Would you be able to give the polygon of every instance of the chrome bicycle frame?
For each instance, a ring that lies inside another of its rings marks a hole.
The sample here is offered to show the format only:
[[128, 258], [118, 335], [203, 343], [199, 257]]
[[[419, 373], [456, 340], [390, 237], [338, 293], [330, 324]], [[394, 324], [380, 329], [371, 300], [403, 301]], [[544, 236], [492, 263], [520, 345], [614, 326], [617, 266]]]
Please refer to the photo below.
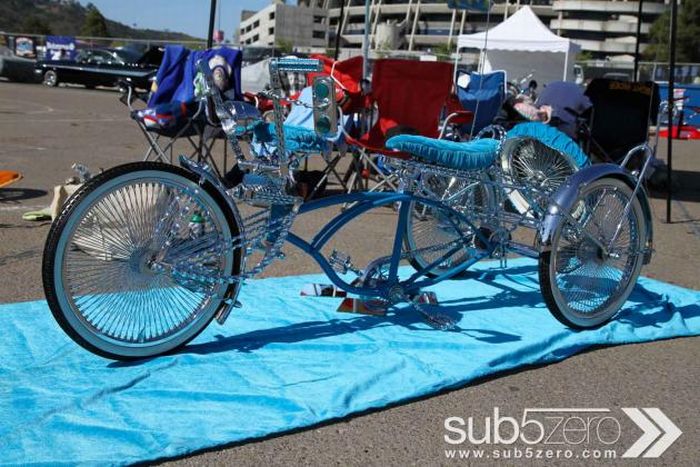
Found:
[[[641, 173], [636, 177], [623, 168], [634, 154], [629, 153], [621, 166], [606, 164], [589, 167], [577, 172], [555, 191], [513, 182], [497, 163], [484, 171], [469, 172], [407, 160], [396, 160], [391, 163], [399, 175], [400, 185], [396, 192], [364, 192], [339, 195], [304, 203], [301, 198], [290, 194], [289, 186], [292, 181], [295, 162], [286, 151], [283, 130], [279, 71], [313, 71], [319, 64], [314, 60], [278, 59], [271, 62], [272, 89], [268, 95], [273, 99], [278, 151], [271, 157], [246, 159], [238, 140], [236, 116], [229, 110], [218, 92], [210, 92], [208, 96], [234, 149], [240, 167], [248, 170], [238, 187], [227, 190], [208, 166], [183, 159], [182, 164], [221, 192], [241, 229], [241, 235], [222, 248], [243, 248], [246, 253], [258, 248], [264, 251], [262, 260], [236, 277], [198, 278], [205, 281], [226, 281], [239, 284], [233, 297], [229, 297], [217, 318], [222, 323], [234, 305], [242, 280], [260, 272], [275, 259], [282, 257], [281, 250], [284, 242], [289, 242], [313, 258], [334, 285], [350, 293], [365, 297], [378, 297], [390, 304], [409, 300], [424, 288], [454, 276], [485, 257], [494, 256], [504, 259], [508, 251], [535, 258], [550, 246], [553, 233], [565, 213], [569, 212], [582, 186], [604, 176], [619, 176], [630, 182], [648, 212], [648, 203], [639, 183], [650, 162], [648, 156]], [[375, 208], [398, 206], [398, 220], [390, 256], [371, 261], [369, 268], [383, 266], [389, 269], [382, 281], [367, 283], [346, 280], [341, 274], [353, 270], [359, 277], [368, 274], [352, 266], [349, 256], [334, 253], [328, 258], [321, 251], [338, 231], [354, 219]], [[465, 232], [465, 237], [441, 247], [448, 249], [438, 259], [419, 269], [406, 280], [400, 280], [398, 275], [399, 263], [408, 256], [403, 247], [407, 222], [416, 203], [441, 212], [454, 229]], [[333, 206], [352, 204], [352, 207], [335, 216], [308, 242], [289, 231], [296, 216]], [[440, 193], [434, 193], [425, 182], [430, 175], [459, 180], [467, 184], [465, 188], [447, 198]], [[475, 184], [483, 185], [493, 197], [493, 202], [485, 208], [462, 203], [462, 193]], [[427, 273], [462, 249], [469, 249], [469, 259], [433, 277]], [[529, 202], [530, 208], [523, 214], [511, 212], [506, 207], [508, 194], [516, 190]], [[534, 245], [521, 244], [511, 239], [511, 234], [518, 226], [538, 231]], [[265, 209], [246, 219], [242, 218], [234, 201], [241, 201]], [[487, 130], [503, 143], [506, 134], [500, 128], [494, 127]], [[466, 232], [478, 239], [479, 248], [465, 242]], [[634, 152], [649, 151], [647, 146], [639, 146]], [[488, 233], [478, 228], [477, 224], [489, 227]], [[650, 253], [651, 234], [646, 243]]]

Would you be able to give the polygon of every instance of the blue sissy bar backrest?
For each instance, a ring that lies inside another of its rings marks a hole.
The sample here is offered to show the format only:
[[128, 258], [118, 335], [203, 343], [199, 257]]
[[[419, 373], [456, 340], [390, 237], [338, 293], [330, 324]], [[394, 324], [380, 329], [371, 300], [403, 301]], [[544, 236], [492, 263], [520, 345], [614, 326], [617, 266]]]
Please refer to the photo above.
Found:
[[[316, 134], [314, 128], [313, 109], [307, 106], [312, 106], [312, 87], [308, 86], [302, 90], [297, 100], [306, 105], [293, 105], [291, 110], [284, 122], [284, 129], [286, 149], [291, 152], [324, 153], [332, 150], [333, 144], [340, 144], [344, 142], [343, 134], [339, 131], [335, 139], [331, 140], [324, 139]], [[255, 133], [254, 149], [258, 152], [262, 149], [261, 143], [265, 143], [268, 150], [274, 149], [276, 138], [274, 123], [268, 123], [264, 129]], [[341, 123], [346, 129], [351, 121], [349, 116], [344, 115]]]

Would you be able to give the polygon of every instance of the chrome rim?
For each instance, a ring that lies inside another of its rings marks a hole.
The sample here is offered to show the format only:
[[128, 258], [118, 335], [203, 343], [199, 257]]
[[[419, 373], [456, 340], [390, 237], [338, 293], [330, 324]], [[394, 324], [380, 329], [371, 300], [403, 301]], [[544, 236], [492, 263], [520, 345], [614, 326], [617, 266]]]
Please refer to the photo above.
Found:
[[[576, 204], [571, 212], [571, 218], [565, 221], [553, 247], [550, 269], [554, 295], [561, 308], [574, 320], [584, 323], [598, 320], [603, 321], [615, 313], [622, 305], [631, 291], [641, 266], [642, 225], [638, 210], [633, 203], [629, 212], [625, 214], [625, 207], [633, 194], [625, 184], [612, 182], [591, 187]], [[620, 228], [616, 234], [618, 224]]]
[[91, 193], [77, 207], [66, 226], [56, 252], [55, 276], [59, 279], [56, 288], [64, 314], [78, 332], [93, 345], [106, 350], [130, 348], [138, 354], [138, 349], [151, 348], [157, 353], [185, 341], [202, 327], [215, 312], [226, 285], [202, 279], [223, 276], [232, 270], [232, 250], [222, 248], [231, 238], [230, 228], [217, 202], [194, 183], [180, 176], [166, 172], [148, 171], [115, 178], [106, 182]]
[[44, 74], [44, 83], [48, 86], [55, 86], [57, 78], [55, 72], [50, 71]]
[[[544, 144], [533, 138], [520, 138], [514, 140], [506, 146], [504, 161], [504, 169], [515, 185], [533, 188], [545, 195], [554, 191], [562, 185], [570, 175], [577, 171], [576, 163], [571, 157]], [[510, 195], [511, 200], [518, 211], [522, 214], [526, 213], [530, 207], [528, 200], [535, 202], [538, 210], [545, 209], [544, 202], [517, 191], [513, 191]]]

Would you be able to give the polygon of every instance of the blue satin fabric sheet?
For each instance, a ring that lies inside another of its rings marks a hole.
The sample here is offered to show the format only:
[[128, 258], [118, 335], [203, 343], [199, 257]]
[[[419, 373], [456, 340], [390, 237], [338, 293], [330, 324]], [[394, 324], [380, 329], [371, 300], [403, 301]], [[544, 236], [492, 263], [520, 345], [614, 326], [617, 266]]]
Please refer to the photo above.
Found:
[[312, 281], [323, 281], [321, 276], [294, 276], [251, 281], [242, 290], [243, 308], [234, 312], [223, 328], [215, 323], [180, 353], [137, 363], [120, 363], [94, 356], [70, 341], [56, 325], [44, 301], [0, 305], [0, 464], [124, 464], [186, 454], [202, 449], [314, 425], [323, 421], [461, 386], [484, 376], [527, 365], [559, 361], [594, 345], [614, 345], [700, 334], [700, 292], [642, 278], [618, 319], [595, 331], [572, 332], [555, 320], [543, 304], [538, 285], [536, 264], [529, 260], [514, 260], [502, 271], [493, 262], [476, 265], [476, 279], [445, 282], [433, 288], [441, 303], [439, 312], [459, 319], [458, 330], [450, 332], [431, 330], [414, 310], [401, 310], [384, 318], [336, 313], [340, 298], [300, 297], [300, 287]]

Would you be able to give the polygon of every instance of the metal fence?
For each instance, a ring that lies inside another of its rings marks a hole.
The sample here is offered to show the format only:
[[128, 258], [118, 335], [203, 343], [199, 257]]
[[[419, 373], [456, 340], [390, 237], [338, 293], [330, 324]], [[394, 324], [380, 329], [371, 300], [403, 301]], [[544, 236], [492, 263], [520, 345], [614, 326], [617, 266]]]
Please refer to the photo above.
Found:
[[[154, 45], [181, 44], [193, 49], [202, 49], [206, 47], [206, 41], [196, 41], [141, 39], [113, 37], [107, 38], [103, 37], [75, 36], [77, 47], [128, 47], [145, 49]], [[611, 77], [619, 79], [633, 80], [634, 66], [633, 62], [622, 62], [602, 60], [577, 61], [583, 72], [583, 77], [586, 82], [598, 77]], [[445, 54], [437, 51], [377, 50], [371, 50], [370, 55], [370, 61], [383, 58], [396, 58], [420, 60], [437, 60], [454, 61], [455, 54]], [[663, 82], [668, 80], [669, 74], [669, 67], [667, 62], [640, 62], [637, 80]], [[677, 63], [675, 70], [676, 82], [680, 84], [700, 84], [700, 63]], [[0, 31], [0, 38], [23, 37], [28, 37], [34, 40], [37, 51], [37, 58], [43, 58], [44, 46], [46, 42], [46, 35], [28, 34]], [[460, 53], [458, 63], [462, 69], [475, 69], [478, 54]], [[340, 50], [339, 60], [362, 54], [361, 48], [345, 48]], [[305, 48], [302, 52], [323, 53], [333, 55], [332, 49]], [[224, 43], [223, 45], [234, 47], [240, 47], [236, 43]]]
[[[634, 64], [630, 62], [598, 61], [583, 61], [578, 63], [583, 69], [584, 75], [586, 80], [606, 76], [632, 80], [634, 72]], [[654, 81], [661, 82], [668, 81], [670, 67], [667, 62], [640, 62], [637, 81]], [[700, 63], [678, 63], [675, 68], [675, 79], [678, 84], [700, 84]]]
[[[153, 46], [172, 44], [181, 44], [193, 49], [202, 49], [206, 47], [206, 41], [188, 40], [171, 40], [141, 39], [114, 37], [70, 36], [75, 38], [77, 48], [103, 47], [105, 48], [130, 47], [144, 50]], [[0, 39], [4, 39], [5, 44], [0, 43], [0, 45], [10, 45], [7, 43], [17, 38], [30, 38], [34, 40], [37, 58], [41, 59], [44, 58], [44, 48], [46, 44], [46, 35], [34, 34], [26, 34], [14, 32], [0, 31]], [[226, 45], [237, 46], [233, 44]]]

